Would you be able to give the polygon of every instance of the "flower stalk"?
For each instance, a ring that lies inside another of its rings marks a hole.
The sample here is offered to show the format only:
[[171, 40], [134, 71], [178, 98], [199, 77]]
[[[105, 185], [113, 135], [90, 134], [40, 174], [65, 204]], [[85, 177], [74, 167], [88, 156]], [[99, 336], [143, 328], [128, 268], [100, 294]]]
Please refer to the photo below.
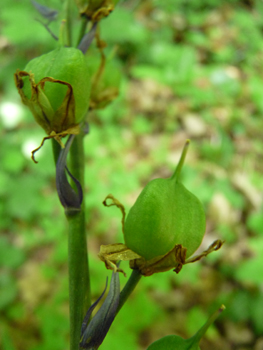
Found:
[[[87, 242], [85, 224], [85, 200], [82, 201], [81, 210], [73, 215], [67, 215], [69, 227], [68, 234], [68, 255], [69, 277], [69, 292], [70, 314], [70, 350], [77, 350], [79, 346], [79, 341], [81, 330], [82, 321], [86, 311], [89, 307], [91, 303], [90, 290], [90, 284], [88, 260]], [[70, 168], [73, 176], [79, 180], [79, 181], [84, 191], [84, 161], [83, 134], [80, 134], [75, 137], [70, 150]]]

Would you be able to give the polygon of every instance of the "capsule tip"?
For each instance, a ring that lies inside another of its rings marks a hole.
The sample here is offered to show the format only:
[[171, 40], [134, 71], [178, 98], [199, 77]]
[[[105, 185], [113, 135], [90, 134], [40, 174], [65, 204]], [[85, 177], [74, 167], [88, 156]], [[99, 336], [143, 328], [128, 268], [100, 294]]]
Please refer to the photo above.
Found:
[[179, 179], [179, 178], [184, 162], [188, 149], [189, 145], [190, 145], [190, 141], [188, 138], [186, 141], [183, 149], [177, 166], [174, 173], [171, 178], [176, 180], [177, 182]]
[[222, 304], [219, 309], [219, 311], [220, 313], [226, 309], [225, 305]]

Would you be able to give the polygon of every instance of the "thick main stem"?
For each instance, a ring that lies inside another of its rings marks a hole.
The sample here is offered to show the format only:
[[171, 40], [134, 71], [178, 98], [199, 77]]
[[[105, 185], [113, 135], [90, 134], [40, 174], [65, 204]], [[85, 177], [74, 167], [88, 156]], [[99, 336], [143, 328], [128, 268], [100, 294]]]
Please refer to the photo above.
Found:
[[[69, 293], [70, 315], [70, 350], [78, 350], [80, 338], [81, 325], [85, 314], [90, 305], [90, 285], [88, 263], [87, 243], [85, 225], [85, 201], [83, 200], [81, 211], [67, 217], [69, 225], [68, 236], [68, 258], [69, 280]], [[71, 172], [80, 182], [84, 192], [84, 160], [83, 139], [83, 135], [77, 135], [74, 140], [70, 150], [70, 168]]]
[[86, 311], [87, 311], [89, 304], [89, 281], [87, 272], [88, 268], [86, 239], [85, 235], [84, 224], [85, 222], [83, 209], [82, 211], [72, 216], [68, 217], [69, 228], [68, 233], [68, 259], [69, 281], [69, 297], [70, 319], [70, 350], [78, 350], [79, 346], [81, 325]]

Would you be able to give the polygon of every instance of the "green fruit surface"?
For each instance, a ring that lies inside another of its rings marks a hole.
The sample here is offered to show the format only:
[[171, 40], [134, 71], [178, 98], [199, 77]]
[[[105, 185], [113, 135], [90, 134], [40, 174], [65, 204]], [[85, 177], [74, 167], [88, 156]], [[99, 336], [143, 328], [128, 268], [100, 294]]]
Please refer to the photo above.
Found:
[[[30, 72], [34, 74], [35, 83], [38, 83], [43, 77], [50, 77], [67, 82], [72, 85], [75, 101], [75, 122], [78, 123], [82, 121], [88, 109], [89, 104], [90, 86], [90, 76], [85, 57], [80, 50], [73, 48], [67, 48], [61, 47], [30, 61], [24, 69], [26, 72]], [[47, 82], [45, 85], [44, 92], [55, 112], [61, 105], [67, 92], [68, 86], [56, 83]], [[31, 90], [29, 80], [25, 78], [23, 91], [27, 98], [31, 98]]]
[[148, 183], [139, 196], [130, 211], [125, 222], [124, 231], [125, 244], [132, 250], [143, 257], [147, 260], [163, 255], [170, 251], [177, 244], [182, 244], [187, 250], [187, 257], [191, 256], [201, 244], [205, 231], [205, 215], [204, 210], [200, 201], [180, 183], [176, 182], [175, 179], [170, 178], [166, 179], [155, 179]]

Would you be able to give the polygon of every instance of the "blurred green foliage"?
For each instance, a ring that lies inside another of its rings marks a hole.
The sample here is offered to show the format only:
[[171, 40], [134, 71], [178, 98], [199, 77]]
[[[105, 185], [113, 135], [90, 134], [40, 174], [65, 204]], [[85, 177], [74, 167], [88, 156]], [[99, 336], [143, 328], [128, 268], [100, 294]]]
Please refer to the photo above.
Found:
[[[107, 42], [106, 55], [115, 57], [123, 74], [120, 97], [105, 109], [89, 114], [90, 134], [85, 138], [87, 232], [89, 239], [92, 295], [95, 300], [102, 292], [108, 272], [97, 258], [100, 244], [122, 242], [120, 214], [116, 209], [103, 207], [102, 201], [110, 192], [129, 209], [145, 184], [152, 178], [170, 176], [178, 159], [184, 140], [190, 138], [192, 143], [183, 174], [183, 183], [204, 203], [207, 214], [207, 231], [202, 248], [206, 248], [215, 238], [225, 239], [226, 243], [220, 251], [193, 265], [186, 265], [178, 276], [170, 272], [143, 278], [135, 291], [116, 319], [101, 349], [144, 349], [153, 341], [167, 334], [178, 334], [188, 338], [200, 327], [213, 309], [224, 303], [227, 308], [201, 345], [201, 349], [258, 349], [263, 335], [262, 312], [263, 308], [262, 279], [263, 262], [262, 165], [263, 94], [262, 83], [263, 35], [263, 3], [259, 0], [239, 1], [205, 0], [169, 0], [121, 1], [114, 12], [101, 23], [101, 38]], [[66, 221], [56, 193], [51, 145], [47, 142], [37, 156], [40, 164], [36, 165], [30, 160], [30, 152], [44, 136], [28, 111], [22, 106], [13, 81], [13, 74], [17, 68], [23, 69], [28, 60], [54, 48], [56, 44], [40, 23], [34, 20], [39, 17], [30, 2], [14, 0], [3, 0], [1, 4], [0, 23], [0, 165], [0, 347], [4, 350], [66, 349], [68, 344], [67, 235]], [[47, 0], [43, 4], [61, 11], [63, 1]], [[60, 19], [49, 27], [57, 33]], [[76, 20], [76, 33], [81, 25]]]

